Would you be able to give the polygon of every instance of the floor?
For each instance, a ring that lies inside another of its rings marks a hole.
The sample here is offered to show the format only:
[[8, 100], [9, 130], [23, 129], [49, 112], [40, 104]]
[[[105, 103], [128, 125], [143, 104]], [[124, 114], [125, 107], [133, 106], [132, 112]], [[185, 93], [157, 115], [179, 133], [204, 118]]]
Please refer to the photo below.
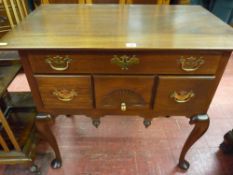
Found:
[[[154, 119], [152, 125], [146, 130], [142, 124], [143, 119], [139, 117], [115, 116], [108, 116], [102, 119], [100, 127], [97, 129], [92, 126], [90, 119], [84, 116], [77, 116], [70, 118], [63, 116], [56, 117], [56, 123], [53, 127], [61, 152], [63, 159], [63, 168], [56, 170], [50, 169], [49, 164], [53, 157], [53, 153], [46, 143], [42, 141], [38, 146], [38, 156], [36, 162], [39, 166], [43, 175], [174, 175], [233, 175], [233, 155], [224, 155], [218, 148], [223, 139], [223, 135], [233, 127], [233, 54], [208, 112], [211, 120], [210, 127], [206, 134], [195, 144], [187, 154], [187, 158], [191, 164], [190, 168], [187, 172], [183, 171], [176, 167], [179, 156], [184, 142], [193, 127], [188, 124], [188, 119], [183, 117], [161, 118]], [[27, 166], [17, 165], [12, 166], [0, 166], [0, 175], [23, 175], [30, 174]], [[27, 90], [27, 84], [24, 75], [19, 75], [9, 89], [13, 91], [16, 89]], [[16, 83], [20, 81], [25, 83]]]

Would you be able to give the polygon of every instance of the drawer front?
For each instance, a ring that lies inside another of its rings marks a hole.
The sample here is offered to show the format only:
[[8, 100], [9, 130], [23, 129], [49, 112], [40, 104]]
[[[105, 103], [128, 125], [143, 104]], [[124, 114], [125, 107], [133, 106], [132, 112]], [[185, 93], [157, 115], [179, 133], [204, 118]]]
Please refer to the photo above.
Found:
[[154, 110], [163, 115], [192, 115], [206, 113], [208, 109], [209, 105], [209, 100], [212, 96], [212, 91], [214, 86], [214, 82], [215, 76], [160, 76], [158, 81], [158, 85], [155, 99]]
[[115, 74], [113, 73], [122, 74], [189, 74], [215, 74], [218, 67], [219, 61], [221, 57], [221, 54], [214, 53], [212, 54], [205, 52], [196, 53], [196, 52], [191, 53], [185, 52], [119, 52], [121, 53], [115, 52], [97, 53], [93, 54], [62, 52], [55, 53], [49, 52], [45, 54], [37, 52], [32, 52], [29, 56], [29, 61], [31, 65], [32, 69], [34, 73], [54, 73], [58, 74], [69, 73], [71, 74], [76, 73], [98, 73], [102, 74], [106, 73]]
[[93, 106], [92, 94], [91, 83], [91, 78], [88, 76], [35, 76], [38, 85], [41, 98], [44, 108], [54, 109], [58, 108], [67, 109], [71, 108], [80, 109], [92, 108]]
[[123, 112], [132, 109], [144, 109], [142, 108], [149, 109], [151, 106], [151, 97], [154, 80], [154, 76], [99, 76], [95, 76], [94, 78], [95, 84], [96, 106], [97, 109], [115, 109]]

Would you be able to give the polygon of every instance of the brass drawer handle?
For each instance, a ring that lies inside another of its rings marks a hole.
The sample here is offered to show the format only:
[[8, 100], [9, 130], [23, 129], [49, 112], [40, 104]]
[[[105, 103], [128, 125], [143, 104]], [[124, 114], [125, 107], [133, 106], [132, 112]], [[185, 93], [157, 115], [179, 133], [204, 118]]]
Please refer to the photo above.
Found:
[[135, 55], [131, 56], [123, 55], [121, 56], [115, 55], [114, 54], [112, 60], [111, 58], [111, 63], [117, 65], [123, 70], [128, 70], [129, 66], [137, 64], [139, 64], [139, 60]]
[[171, 95], [170, 97], [174, 99], [177, 103], [185, 103], [189, 101], [189, 100], [195, 96], [194, 92], [192, 91], [186, 92], [188, 91], [182, 91], [178, 92], [174, 91]]
[[187, 72], [195, 71], [199, 69], [201, 66], [202, 65], [203, 65], [205, 61], [204, 61], [203, 57], [191, 57], [193, 56], [186, 58], [181, 57], [180, 60], [181, 65], [181, 69]]
[[68, 69], [69, 67], [69, 63], [73, 60], [67, 56], [66, 57], [56, 56], [52, 57], [48, 56], [48, 59], [47, 57], [45, 61], [53, 70], [60, 71], [64, 71]]
[[59, 90], [58, 89], [54, 89], [53, 93], [52, 94], [57, 97], [57, 99], [64, 102], [68, 102], [74, 99], [75, 96], [77, 96], [77, 92], [76, 91], [72, 89], [72, 90], [63, 89]]
[[121, 111], [123, 111], [123, 112], [127, 110], [127, 107], [125, 102], [122, 102], [121, 105]]

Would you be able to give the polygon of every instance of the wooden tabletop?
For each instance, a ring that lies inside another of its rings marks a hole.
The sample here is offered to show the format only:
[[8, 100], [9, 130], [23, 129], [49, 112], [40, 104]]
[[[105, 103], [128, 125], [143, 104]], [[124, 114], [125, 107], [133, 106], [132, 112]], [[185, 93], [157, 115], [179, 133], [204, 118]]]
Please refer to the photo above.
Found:
[[177, 6], [141, 5], [96, 5], [52, 4], [50, 5], [43, 5], [28, 16], [27, 19], [6, 35], [0, 42], [0, 49], [132, 49], [186, 49], [204, 49], [211, 50], [215, 49], [224, 50], [233, 50], [233, 29], [229, 26], [225, 24], [219, 19], [203, 8], [199, 6]]

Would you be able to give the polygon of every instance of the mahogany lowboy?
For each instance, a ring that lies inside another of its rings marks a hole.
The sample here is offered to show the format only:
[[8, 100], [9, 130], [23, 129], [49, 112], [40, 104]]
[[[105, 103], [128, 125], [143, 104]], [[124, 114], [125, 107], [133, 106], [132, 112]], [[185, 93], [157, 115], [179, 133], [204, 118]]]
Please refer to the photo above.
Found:
[[[100, 118], [110, 114], [128, 115], [132, 116], [139, 115], [144, 118], [144, 123], [145, 127], [149, 127], [151, 121], [154, 117], [169, 116], [186, 116], [191, 120], [201, 114], [200, 120], [198, 117], [197, 121], [207, 123], [200, 128], [205, 130], [194, 133], [200, 136], [207, 130], [209, 120], [206, 114], [211, 101], [231, 52], [212, 52], [200, 51], [196, 52], [178, 51], [132, 51], [128, 51], [110, 51], [87, 51], [88, 54], [79, 53], [78, 51], [59, 51], [56, 56], [55, 51], [20, 51], [23, 64], [28, 72], [27, 75], [30, 82], [37, 106], [38, 111], [52, 115], [65, 114], [69, 115], [76, 114], [85, 114], [89, 117], [93, 117], [93, 123], [97, 128], [100, 123]], [[179, 162], [179, 166], [184, 169], [188, 169], [189, 163], [182, 156]], [[126, 58], [125, 64], [112, 61], [117, 57], [121, 61]], [[131, 59], [136, 59], [135, 64], [126, 62]], [[198, 140], [191, 134], [190, 141]], [[207, 117], [202, 121], [203, 116]]]
[[5, 45], [2, 49], [15, 49], [19, 50], [20, 57], [31, 88], [32, 93], [39, 113], [36, 124], [39, 132], [46, 138], [55, 151], [56, 157], [52, 163], [53, 168], [59, 168], [61, 164], [61, 157], [56, 140], [50, 129], [49, 122], [52, 117], [61, 114], [71, 115], [76, 114], [84, 114], [93, 119], [94, 126], [98, 127], [100, 123], [100, 118], [106, 115], [118, 115], [139, 116], [143, 117], [145, 127], [149, 127], [154, 117], [185, 116], [190, 119], [190, 123], [195, 125], [182, 150], [178, 164], [180, 168], [187, 170], [190, 164], [185, 160], [185, 156], [190, 147], [205, 133], [209, 125], [208, 109], [233, 48], [233, 30], [224, 24], [204, 9], [196, 6], [170, 6], [136, 5], [123, 6], [113, 5], [47, 5], [41, 7], [31, 14], [21, 25], [4, 37], [2, 41]]

